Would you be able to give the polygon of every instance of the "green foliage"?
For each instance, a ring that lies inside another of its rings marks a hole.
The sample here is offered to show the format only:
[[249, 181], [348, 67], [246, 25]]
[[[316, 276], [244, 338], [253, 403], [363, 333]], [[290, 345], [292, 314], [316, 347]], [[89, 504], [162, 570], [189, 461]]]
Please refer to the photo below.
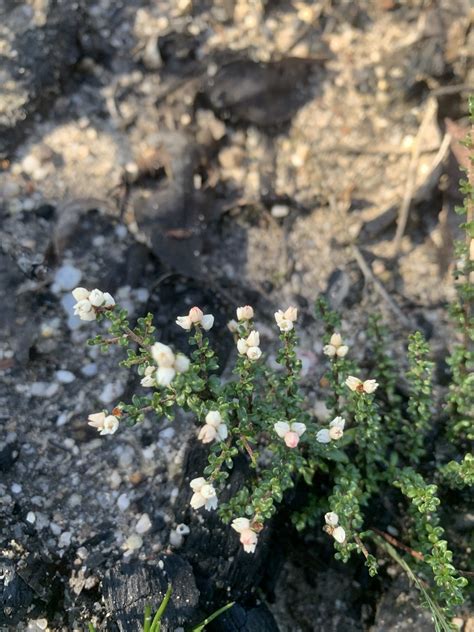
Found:
[[430, 351], [428, 345], [420, 332], [416, 332], [409, 337], [408, 353], [409, 367], [407, 378], [410, 388], [410, 392], [408, 404], [408, 411], [409, 421], [402, 426], [403, 438], [402, 448], [411, 463], [418, 464], [425, 452], [425, 437], [430, 426], [433, 409], [432, 374], [434, 364], [427, 359]]
[[399, 479], [394, 483], [410, 501], [410, 514], [413, 520], [413, 534], [418, 550], [424, 555], [424, 563], [430, 566], [434, 577], [436, 598], [444, 603], [448, 612], [453, 608], [463, 602], [463, 594], [462, 590], [468, 583], [466, 577], [460, 577], [452, 564], [453, 554], [448, 548], [448, 542], [442, 538], [444, 531], [440, 524], [440, 519], [437, 512], [440, 502], [437, 496], [437, 485], [427, 484], [422, 476], [411, 468], [406, 468], [400, 471]]
[[471, 453], [467, 453], [460, 462], [452, 461], [441, 467], [439, 471], [444, 482], [451, 488], [461, 488], [474, 485], [474, 455]]

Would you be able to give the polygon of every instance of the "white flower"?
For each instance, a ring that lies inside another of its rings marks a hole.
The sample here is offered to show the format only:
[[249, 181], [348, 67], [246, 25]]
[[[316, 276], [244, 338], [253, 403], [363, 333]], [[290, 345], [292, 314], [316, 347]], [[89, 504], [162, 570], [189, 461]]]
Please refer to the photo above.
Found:
[[214, 322], [214, 316], [210, 314], [206, 315], [204, 315], [201, 320], [201, 324], [203, 328], [205, 331], [209, 331], [213, 326]]
[[81, 320], [88, 321], [96, 320], [97, 314], [96, 308], [103, 307], [111, 307], [116, 304], [113, 298], [109, 293], [104, 293], [97, 289], [95, 289], [91, 292], [85, 288], [79, 287], [72, 291], [73, 296], [77, 302], [73, 308], [74, 314], [78, 316]]
[[191, 481], [190, 485], [194, 493], [191, 499], [190, 503], [193, 508], [196, 509], [203, 507], [207, 510], [216, 509], [218, 502], [217, 496], [213, 485], [207, 482], [202, 476]]
[[85, 288], [79, 287], [72, 291], [72, 294], [76, 301], [87, 300], [90, 294], [90, 291]]
[[88, 299], [82, 299], [75, 304], [73, 308], [74, 314], [78, 316], [82, 320], [87, 321], [91, 321], [96, 319], [96, 313], [92, 305]]
[[110, 307], [115, 305], [115, 301], [111, 294], [107, 292], [106, 292], [103, 294], [104, 298], [104, 306], [106, 307]]
[[240, 338], [237, 342], [237, 347], [239, 354], [243, 355], [247, 355], [250, 360], [257, 360], [261, 357], [262, 353], [259, 347], [260, 341], [259, 333], [253, 329], [249, 335], [246, 339]]
[[189, 316], [178, 316], [175, 322], [181, 327], [186, 330], [188, 331], [190, 330], [192, 326], [192, 322]]
[[338, 525], [339, 519], [338, 514], [334, 512], [327, 512], [324, 517], [326, 524], [330, 526], [334, 526], [334, 527]]
[[104, 293], [98, 289], [95, 289], [90, 292], [88, 299], [93, 306], [96, 307], [101, 307], [105, 302], [105, 300]]
[[183, 373], [187, 371], [188, 370], [190, 366], [190, 362], [189, 358], [185, 355], [181, 353], [177, 353], [176, 356], [175, 360], [174, 367], [177, 373]]
[[292, 330], [294, 325], [293, 324], [297, 319], [297, 308], [291, 306], [284, 312], [281, 310], [279, 310], [274, 314], [276, 322], [281, 332], [287, 332]]
[[363, 381], [353, 376], [349, 376], [346, 380], [345, 383], [351, 390], [360, 393], [365, 393], [370, 394], [374, 392], [378, 387], [378, 383], [373, 379]]
[[332, 535], [337, 542], [341, 544], [345, 542], [346, 536], [345, 530], [340, 525], [333, 530]]
[[170, 367], [158, 367], [156, 374], [156, 381], [158, 385], [166, 387], [170, 385], [176, 374], [175, 369]]
[[343, 527], [339, 526], [339, 518], [337, 513], [333, 512], [328, 512], [324, 516], [326, 524], [324, 530], [332, 536], [338, 543], [343, 544], [346, 538], [346, 534]]
[[160, 342], [155, 342], [151, 348], [151, 354], [153, 358], [159, 367], [163, 367], [170, 368], [174, 366], [175, 362], [175, 355], [170, 347]]
[[258, 347], [260, 344], [260, 339], [258, 331], [252, 330], [248, 336], [246, 340], [248, 347]]
[[117, 417], [113, 415], [107, 415], [103, 412], [92, 414], [88, 416], [88, 425], [95, 427], [99, 431], [100, 435], [114, 434], [118, 428], [119, 424], [119, 421]]
[[284, 439], [286, 445], [290, 448], [295, 448], [298, 444], [300, 438], [306, 430], [305, 424], [296, 422], [289, 424], [286, 422], [281, 421], [274, 424], [274, 429], [279, 437]]
[[254, 361], [259, 359], [261, 357], [262, 353], [260, 348], [256, 346], [252, 346], [247, 349], [247, 356], [249, 359]]
[[327, 444], [332, 440], [337, 441], [343, 436], [343, 432], [345, 424], [345, 420], [341, 417], [338, 416], [331, 421], [329, 425], [329, 429], [323, 429], [317, 432], [316, 436], [316, 440], [321, 443]]
[[238, 329], [238, 324], [236, 320], [232, 319], [227, 323], [227, 327], [230, 332], [232, 333], [236, 333]]
[[199, 307], [195, 306], [189, 310], [188, 316], [177, 316], [176, 322], [179, 326], [186, 330], [190, 330], [193, 324], [197, 325], [200, 324], [202, 325], [203, 329], [207, 331], [211, 329], [214, 323], [214, 316], [209, 314], [210, 315], [204, 315], [202, 311]]
[[343, 357], [347, 354], [349, 349], [347, 345], [344, 345], [341, 335], [338, 333], [333, 333], [330, 339], [329, 344], [324, 346], [323, 353], [331, 357], [337, 356], [339, 357]]
[[151, 375], [147, 375], [142, 378], [140, 382], [143, 387], [152, 387], [156, 385], [155, 378]]
[[226, 439], [228, 435], [228, 431], [227, 427], [218, 411], [209, 411], [206, 416], [206, 424], [201, 429], [198, 435], [198, 439], [204, 443], [209, 443], [217, 438], [222, 441]]
[[238, 307], [236, 311], [238, 321], [251, 320], [254, 316], [254, 311], [252, 307], [248, 305], [242, 307]]
[[254, 553], [258, 540], [258, 535], [256, 531], [252, 529], [250, 521], [246, 518], [237, 518], [233, 520], [231, 526], [236, 532], [240, 534], [240, 541], [246, 553]]
[[240, 355], [244, 355], [247, 353], [248, 347], [247, 343], [245, 339], [240, 338], [237, 342], [237, 348]]

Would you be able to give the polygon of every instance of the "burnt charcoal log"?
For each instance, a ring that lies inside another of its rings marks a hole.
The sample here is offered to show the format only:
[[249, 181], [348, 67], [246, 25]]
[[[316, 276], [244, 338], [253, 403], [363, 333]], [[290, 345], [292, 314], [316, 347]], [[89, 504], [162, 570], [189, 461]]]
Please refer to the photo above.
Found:
[[27, 617], [33, 617], [57, 602], [61, 594], [61, 589], [54, 564], [42, 554], [36, 552], [28, 554], [26, 558], [16, 561], [6, 557], [0, 557], [0, 627], [7, 624], [12, 625], [22, 621]]
[[253, 608], [246, 610], [238, 604], [234, 604], [234, 606], [225, 612], [208, 625], [206, 629], [210, 632], [277, 632], [278, 630], [274, 619], [271, 613], [264, 603]]
[[172, 632], [178, 627], [191, 622], [198, 622], [200, 614], [198, 610], [199, 592], [196, 587], [191, 566], [177, 554], [161, 555], [157, 565], [153, 566], [139, 563], [122, 563], [107, 571], [102, 583], [103, 595], [110, 618], [109, 630], [124, 632], [138, 632], [142, 629], [143, 615], [145, 606], [151, 606], [153, 613], [158, 609], [166, 593], [168, 584], [172, 584], [173, 592], [162, 620], [161, 632]]
[[[196, 512], [190, 508], [189, 503], [192, 492], [189, 486], [190, 480], [201, 475], [207, 461], [207, 452], [199, 445], [194, 445], [189, 450], [184, 468], [183, 482], [176, 501], [175, 510], [176, 520], [189, 525], [190, 531], [179, 553], [191, 563], [201, 595], [200, 604], [205, 612], [210, 612], [231, 600], [239, 603], [241, 608], [248, 612], [252, 611], [256, 604], [255, 592], [264, 582], [271, 591], [277, 579], [279, 570], [283, 562], [283, 557], [279, 548], [272, 540], [272, 530], [271, 523], [267, 523], [259, 538], [259, 543], [254, 555], [245, 553], [239, 541], [238, 534], [227, 525], [223, 524], [215, 512], [200, 511]], [[236, 459], [226, 487], [220, 496], [220, 501], [226, 501], [240, 489], [248, 474], [248, 464], [244, 456]], [[223, 627], [222, 630], [241, 629]], [[277, 629], [275, 623], [273, 629]]]

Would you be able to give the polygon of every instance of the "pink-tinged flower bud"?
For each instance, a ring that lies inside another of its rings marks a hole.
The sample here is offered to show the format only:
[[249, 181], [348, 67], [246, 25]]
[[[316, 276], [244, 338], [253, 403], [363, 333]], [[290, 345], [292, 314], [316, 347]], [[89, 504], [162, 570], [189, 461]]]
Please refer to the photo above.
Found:
[[190, 318], [191, 323], [200, 323], [203, 317], [203, 313], [201, 309], [199, 307], [195, 306], [190, 309], [190, 310], [188, 314], [189, 320]]
[[298, 445], [299, 441], [299, 437], [297, 433], [292, 431], [290, 431], [285, 435], [284, 440], [286, 445], [290, 448], [294, 448]]

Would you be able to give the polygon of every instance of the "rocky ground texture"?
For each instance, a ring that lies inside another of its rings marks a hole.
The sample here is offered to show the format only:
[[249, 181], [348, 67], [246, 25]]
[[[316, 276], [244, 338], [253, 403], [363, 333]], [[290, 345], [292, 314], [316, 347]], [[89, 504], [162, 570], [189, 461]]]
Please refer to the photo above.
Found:
[[[263, 343], [271, 356], [276, 340], [270, 314], [282, 305], [298, 304], [305, 383], [316, 415], [323, 415], [316, 386], [321, 376], [321, 326], [313, 318], [312, 304], [322, 290], [344, 314], [344, 332], [356, 354], [363, 357], [366, 316], [377, 307], [401, 341], [416, 326], [429, 337], [438, 362], [437, 377], [441, 385], [447, 379], [443, 359], [450, 337], [445, 306], [451, 295], [452, 244], [456, 237], [459, 167], [466, 159], [459, 141], [464, 135], [467, 94], [474, 87], [472, 11], [467, 0], [409, 1], [271, 0], [4, 0], [0, 7], [0, 345], [0, 630], [85, 630], [88, 620], [111, 630], [135, 630], [145, 602], [159, 603], [170, 577], [175, 588], [166, 630], [202, 619], [228, 595], [240, 604], [216, 623], [214, 630], [348, 631], [432, 630], [430, 619], [417, 605], [417, 595], [388, 563], [385, 581], [368, 586], [364, 571], [356, 565], [346, 568], [332, 560], [330, 547], [320, 532], [296, 537], [284, 515], [279, 529], [293, 534], [286, 546], [275, 537], [264, 554], [266, 573], [237, 558], [237, 546], [225, 548], [216, 556], [194, 536], [201, 528], [184, 508], [183, 468], [191, 468], [188, 448], [196, 434], [191, 419], [181, 416], [172, 425], [151, 418], [112, 437], [99, 437], [86, 423], [87, 414], [131, 396], [138, 381], [118, 366], [119, 350], [103, 356], [85, 342], [97, 329], [72, 317], [71, 289], [79, 285], [107, 290], [136, 317], [153, 311], [160, 338], [186, 352], [185, 338], [172, 323], [194, 303], [217, 315], [214, 338], [223, 367], [232, 351], [232, 338], [220, 335], [237, 304], [252, 303], [256, 309]], [[203, 568], [196, 556], [200, 546], [216, 568]], [[397, 231], [397, 216], [406, 208], [406, 228]], [[467, 616], [459, 623], [472, 632], [474, 624]], [[261, 584], [253, 597], [245, 581]], [[206, 586], [213, 571], [216, 587]]]

